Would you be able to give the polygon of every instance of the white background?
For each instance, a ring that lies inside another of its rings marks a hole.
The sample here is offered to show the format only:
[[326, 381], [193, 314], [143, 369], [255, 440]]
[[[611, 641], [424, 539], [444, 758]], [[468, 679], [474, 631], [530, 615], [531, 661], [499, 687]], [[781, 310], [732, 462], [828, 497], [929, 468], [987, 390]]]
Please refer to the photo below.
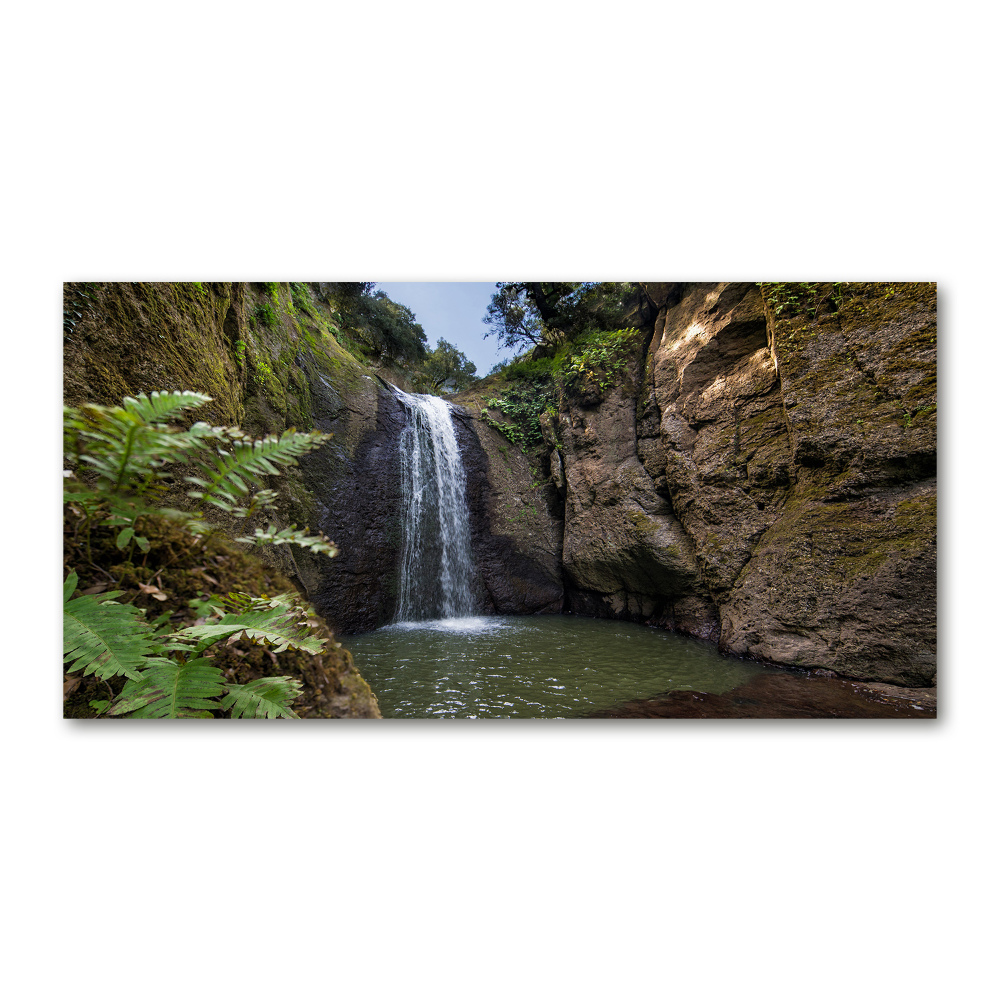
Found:
[[[994, 602], [996, 369], [996, 16], [981, 5], [871, 2], [666, 5], [583, 3], [276, 5], [198, 2], [166, 5], [34, 3], [5, 14], [4, 292], [6, 435], [4, 522], [5, 979], [13, 997], [425, 996], [446, 997], [923, 997], [983, 995], [992, 972], [997, 886]], [[494, 275], [597, 280], [931, 280], [940, 282], [941, 463], [941, 718], [936, 722], [580, 722], [87, 725], [60, 720], [58, 668], [60, 311], [63, 280], [265, 279], [285, 275], [345, 280], [494, 280]]]

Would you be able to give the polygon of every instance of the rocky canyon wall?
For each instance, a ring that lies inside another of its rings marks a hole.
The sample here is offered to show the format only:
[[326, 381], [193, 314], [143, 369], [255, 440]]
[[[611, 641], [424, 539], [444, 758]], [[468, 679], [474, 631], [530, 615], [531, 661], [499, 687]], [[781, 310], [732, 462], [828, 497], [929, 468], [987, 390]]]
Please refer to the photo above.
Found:
[[[562, 564], [564, 610], [640, 621], [717, 641], [721, 650], [787, 666], [828, 669], [844, 676], [917, 685], [932, 684], [936, 673], [936, 292], [934, 284], [768, 284], [724, 283], [650, 284], [644, 288], [659, 312], [627, 374], [599, 398], [564, 391], [557, 414], [542, 419], [548, 443], [537, 463], [551, 472], [546, 487], [563, 498], [551, 520], [552, 560]], [[493, 530], [522, 550], [541, 550], [514, 518], [498, 516]], [[503, 489], [508, 507], [523, 507], [536, 492], [522, 481], [520, 490]], [[492, 461], [489, 472], [498, 483], [506, 473]]]

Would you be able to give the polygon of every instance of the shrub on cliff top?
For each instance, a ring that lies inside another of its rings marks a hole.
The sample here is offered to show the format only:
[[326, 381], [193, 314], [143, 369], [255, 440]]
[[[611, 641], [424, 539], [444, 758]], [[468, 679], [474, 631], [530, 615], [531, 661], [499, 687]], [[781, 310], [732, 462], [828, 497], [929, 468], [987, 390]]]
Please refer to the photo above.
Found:
[[495, 420], [483, 409], [483, 420], [522, 447], [539, 443], [543, 440], [539, 415], [548, 409], [553, 409], [565, 394], [599, 397], [614, 385], [619, 384], [627, 369], [629, 359], [637, 344], [638, 331], [632, 327], [618, 330], [592, 331], [562, 345], [552, 357], [522, 358], [499, 370], [509, 384], [502, 393], [486, 402], [486, 407], [497, 409], [512, 422], [506, 424]]
[[522, 348], [556, 344], [601, 330], [623, 325], [640, 301], [642, 293], [634, 284], [626, 282], [499, 282], [483, 319], [488, 328], [483, 339], [495, 336], [501, 348]]

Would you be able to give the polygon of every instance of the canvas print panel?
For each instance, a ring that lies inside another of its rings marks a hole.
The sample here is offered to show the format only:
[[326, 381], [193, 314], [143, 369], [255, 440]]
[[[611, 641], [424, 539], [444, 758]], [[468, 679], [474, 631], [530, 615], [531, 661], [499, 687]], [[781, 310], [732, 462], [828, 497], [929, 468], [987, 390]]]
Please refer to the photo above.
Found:
[[933, 718], [936, 714], [936, 286], [932, 283], [788, 282], [75, 282], [64, 285], [65, 503], [64, 715], [73, 718]]

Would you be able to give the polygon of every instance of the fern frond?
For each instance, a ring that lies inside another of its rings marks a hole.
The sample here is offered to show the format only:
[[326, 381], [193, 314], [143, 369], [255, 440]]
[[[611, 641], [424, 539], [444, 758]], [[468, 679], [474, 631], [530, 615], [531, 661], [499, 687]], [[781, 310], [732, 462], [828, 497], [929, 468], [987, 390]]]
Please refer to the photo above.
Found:
[[339, 554], [339, 550], [333, 541], [323, 534], [312, 536], [307, 534], [307, 530], [297, 529], [296, 525], [292, 525], [279, 531], [274, 525], [268, 525], [265, 531], [256, 527], [254, 536], [239, 537], [235, 541], [262, 546], [268, 544], [280, 545], [285, 544], [293, 544], [310, 550], [315, 553], [322, 553], [332, 558]]
[[273, 608], [284, 607], [290, 610], [294, 609], [304, 618], [310, 617], [313, 613], [310, 609], [301, 607], [298, 603], [300, 596], [297, 592], [284, 592], [272, 596], [262, 595], [258, 597], [242, 592], [231, 592], [220, 597], [218, 602], [226, 609], [219, 612], [220, 616], [225, 613], [240, 614], [250, 611], [265, 611]]
[[224, 640], [230, 643], [245, 638], [255, 643], [274, 645], [274, 652], [281, 652], [289, 648], [305, 650], [315, 655], [323, 650], [325, 640], [312, 637], [307, 611], [299, 607], [281, 604], [277, 606], [245, 611], [239, 614], [225, 614], [220, 620], [186, 628], [174, 634], [177, 639], [194, 640], [205, 646]]
[[260, 440], [237, 439], [231, 442], [231, 451], [222, 450], [209, 461], [198, 461], [199, 475], [188, 477], [188, 481], [203, 489], [189, 491], [188, 495], [231, 512], [235, 504], [234, 489], [243, 495], [248, 492], [248, 484], [258, 484], [262, 476], [280, 473], [278, 466], [294, 466], [298, 457], [318, 447], [333, 435], [314, 432], [287, 431], [279, 437], [273, 435]]
[[208, 398], [195, 393], [164, 394], [180, 398], [180, 402], [168, 400], [157, 408], [139, 405], [147, 399], [126, 399], [126, 404], [134, 404], [132, 409], [88, 404], [79, 408], [64, 408], [65, 452], [68, 464], [86, 463], [103, 482], [101, 489], [124, 490], [141, 496], [151, 484], [167, 476], [159, 469], [173, 462], [186, 461], [190, 451], [203, 448], [213, 439], [220, 437], [224, 430], [201, 422], [182, 432], [163, 424], [147, 423], [142, 414], [148, 411], [170, 414], [189, 407], [192, 399]]
[[122, 591], [114, 591], [101, 595], [101, 601], [92, 596], [82, 596], [74, 600], [70, 599], [77, 586], [77, 574], [72, 572], [64, 584], [64, 661], [71, 664], [67, 669], [70, 673], [82, 669], [85, 675], [95, 674], [102, 680], [121, 675], [137, 680], [141, 676], [139, 671], [162, 647], [152, 628], [144, 621], [140, 610], [128, 605], [117, 604], [111, 599], [120, 595]]
[[260, 678], [243, 685], [230, 685], [227, 693], [222, 700], [222, 707], [231, 712], [233, 718], [299, 718], [288, 706], [301, 692], [302, 682], [286, 676]]
[[185, 410], [198, 408], [212, 400], [211, 396], [191, 391], [163, 391], [152, 391], [148, 396], [141, 393], [138, 397], [124, 397], [123, 408], [136, 416], [143, 422], [149, 424], [166, 423]]
[[206, 658], [198, 657], [183, 663], [164, 659], [155, 661], [137, 680], [128, 682], [108, 713], [112, 715], [130, 714], [135, 718], [212, 718], [212, 710], [221, 708], [217, 698], [226, 690], [222, 670]]

